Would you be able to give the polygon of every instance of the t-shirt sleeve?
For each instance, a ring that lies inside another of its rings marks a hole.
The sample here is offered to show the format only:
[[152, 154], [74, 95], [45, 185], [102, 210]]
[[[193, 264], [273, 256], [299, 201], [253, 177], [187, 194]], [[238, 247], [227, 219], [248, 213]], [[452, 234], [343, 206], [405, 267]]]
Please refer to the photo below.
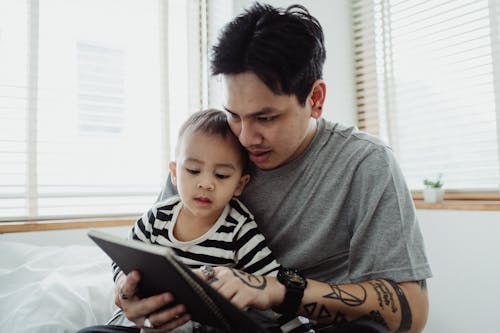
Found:
[[380, 147], [369, 154], [359, 165], [351, 185], [350, 198], [350, 210], [351, 216], [349, 228], [351, 233], [349, 268], [350, 280], [357, 281], [379, 278], [393, 279], [397, 282], [420, 280], [430, 277], [431, 273], [425, 253], [423, 239], [417, 219], [414, 204], [412, 198], [401, 171], [391, 150], [385, 147]]

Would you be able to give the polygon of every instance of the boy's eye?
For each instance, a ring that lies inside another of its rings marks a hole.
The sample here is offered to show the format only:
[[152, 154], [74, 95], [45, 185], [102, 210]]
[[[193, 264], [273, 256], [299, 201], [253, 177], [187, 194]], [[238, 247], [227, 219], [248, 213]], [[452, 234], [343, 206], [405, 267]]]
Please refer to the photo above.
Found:
[[190, 174], [194, 174], [192, 175], [198, 174], [201, 172], [198, 170], [186, 168], [186, 171]]
[[228, 175], [220, 174], [216, 174], [216, 177], [219, 179], [225, 179], [231, 177]]

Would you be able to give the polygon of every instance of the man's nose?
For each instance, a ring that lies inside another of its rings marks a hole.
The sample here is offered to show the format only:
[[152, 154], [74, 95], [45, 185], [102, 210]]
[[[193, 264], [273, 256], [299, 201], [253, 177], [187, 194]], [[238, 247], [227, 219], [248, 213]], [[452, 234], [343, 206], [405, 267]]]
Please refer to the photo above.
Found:
[[240, 124], [239, 131], [238, 135], [237, 135], [240, 142], [244, 147], [250, 147], [256, 145], [261, 144], [262, 140], [262, 138], [252, 125], [251, 123], [242, 121]]

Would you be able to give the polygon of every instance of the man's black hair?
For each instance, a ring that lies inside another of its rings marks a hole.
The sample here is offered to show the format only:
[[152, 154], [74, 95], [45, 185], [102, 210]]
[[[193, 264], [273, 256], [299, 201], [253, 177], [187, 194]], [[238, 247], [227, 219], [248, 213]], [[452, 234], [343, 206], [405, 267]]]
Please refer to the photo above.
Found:
[[272, 7], [266, 4], [255, 3], [242, 14], [226, 25], [219, 37], [218, 42], [212, 49], [211, 69], [213, 75], [222, 74], [237, 74], [249, 71], [257, 75], [275, 94], [295, 95], [301, 104], [305, 105], [306, 99], [314, 82], [322, 77], [322, 70], [326, 55], [322, 28], [317, 19], [310, 15], [307, 9], [300, 5], [293, 5], [285, 9]]

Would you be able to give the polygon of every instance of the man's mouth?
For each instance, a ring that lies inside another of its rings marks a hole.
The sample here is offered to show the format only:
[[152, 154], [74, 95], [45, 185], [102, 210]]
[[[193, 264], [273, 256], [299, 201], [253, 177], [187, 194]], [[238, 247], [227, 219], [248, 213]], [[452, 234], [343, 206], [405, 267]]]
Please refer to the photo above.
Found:
[[271, 151], [257, 151], [251, 152], [253, 151], [248, 151], [249, 157], [250, 160], [254, 163], [258, 165], [264, 162], [269, 158]]

